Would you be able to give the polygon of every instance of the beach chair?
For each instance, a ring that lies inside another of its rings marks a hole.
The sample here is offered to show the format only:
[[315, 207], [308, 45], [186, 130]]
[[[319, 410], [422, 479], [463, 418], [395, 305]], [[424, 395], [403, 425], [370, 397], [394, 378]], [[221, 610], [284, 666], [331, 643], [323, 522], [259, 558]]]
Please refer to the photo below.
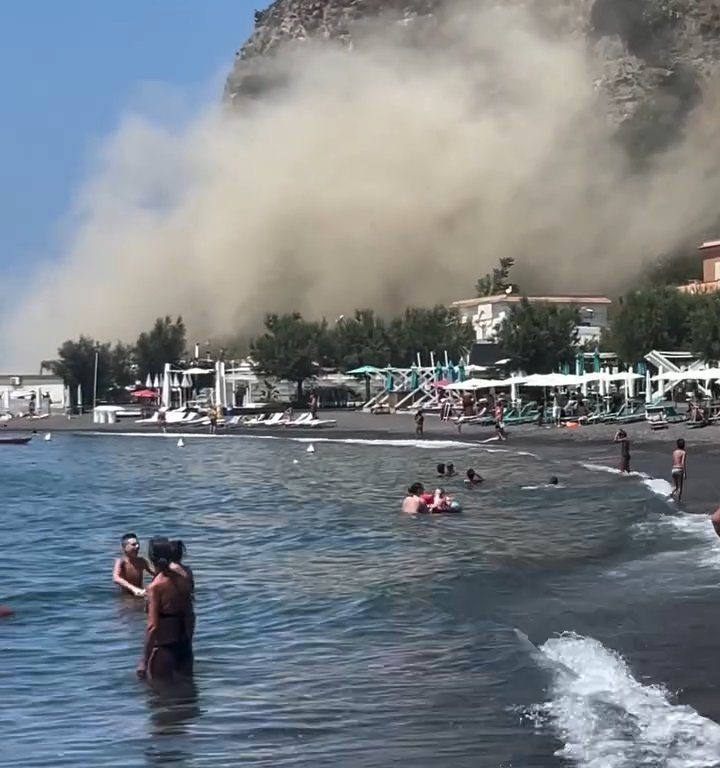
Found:
[[535, 402], [530, 402], [523, 406], [519, 412], [515, 409], [503, 418], [503, 423], [507, 425], [516, 425], [536, 423], [540, 420], [540, 413]]
[[292, 428], [297, 427], [307, 426], [312, 420], [312, 414], [308, 412], [302, 414], [295, 419], [291, 421], [285, 421], [284, 426]]
[[614, 419], [614, 422], [622, 424], [637, 423], [646, 419], [646, 408], [644, 402], [636, 405], [632, 408], [628, 408], [624, 414]]
[[330, 419], [311, 419], [303, 424], [302, 426], [307, 427], [314, 429], [321, 429], [335, 427], [337, 423], [336, 420]]

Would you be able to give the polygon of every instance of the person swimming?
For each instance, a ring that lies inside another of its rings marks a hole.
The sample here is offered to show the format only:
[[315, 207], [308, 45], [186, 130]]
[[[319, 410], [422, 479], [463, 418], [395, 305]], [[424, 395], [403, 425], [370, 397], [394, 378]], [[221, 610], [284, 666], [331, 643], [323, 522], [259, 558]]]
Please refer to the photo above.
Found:
[[559, 480], [557, 476], [551, 476], [549, 480], [548, 485], [552, 486], [556, 486], [559, 484]]
[[186, 578], [172, 569], [173, 546], [169, 540], [164, 538], [154, 538], [149, 542], [148, 555], [157, 575], [147, 589], [148, 601], [148, 614], [143, 656], [137, 670], [138, 677], [152, 680], [191, 675], [193, 666], [193, 652], [192, 643], [195, 626], [195, 617]]
[[424, 491], [424, 486], [418, 482], [412, 485], [408, 488], [407, 495], [403, 501], [402, 506], [402, 512], [408, 514], [422, 514], [428, 511], [426, 502], [422, 498]]
[[480, 484], [483, 482], [483, 478], [474, 471], [475, 470], [471, 468], [466, 471], [466, 477], [464, 481], [465, 485], [472, 487]]
[[448, 463], [446, 467], [446, 477], [453, 477], [457, 475], [455, 468], [453, 463]]
[[443, 463], [438, 463], [436, 469], [438, 477], [445, 477], [446, 475], [446, 465]]
[[123, 591], [142, 598], [146, 593], [143, 587], [143, 576], [145, 571], [153, 577], [154, 572], [146, 560], [139, 556], [140, 543], [136, 534], [131, 532], [122, 536], [121, 543], [123, 555], [115, 561], [113, 572], [113, 581], [120, 586]]
[[437, 488], [434, 494], [432, 503], [429, 507], [429, 511], [432, 513], [442, 513], [450, 510], [451, 500], [446, 494], [443, 488]]

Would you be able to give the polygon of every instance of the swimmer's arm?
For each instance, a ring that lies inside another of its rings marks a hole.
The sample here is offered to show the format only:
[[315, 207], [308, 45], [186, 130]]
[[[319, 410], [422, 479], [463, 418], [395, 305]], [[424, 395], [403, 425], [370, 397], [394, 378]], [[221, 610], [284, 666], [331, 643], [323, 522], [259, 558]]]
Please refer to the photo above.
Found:
[[115, 562], [113, 573], [113, 582], [137, 597], [141, 597], [145, 594], [144, 590], [132, 584], [122, 577], [122, 559], [118, 558]]
[[144, 558], [140, 558], [142, 565], [143, 570], [147, 572], [150, 576], [155, 576], [156, 574], [153, 568], [148, 561]]

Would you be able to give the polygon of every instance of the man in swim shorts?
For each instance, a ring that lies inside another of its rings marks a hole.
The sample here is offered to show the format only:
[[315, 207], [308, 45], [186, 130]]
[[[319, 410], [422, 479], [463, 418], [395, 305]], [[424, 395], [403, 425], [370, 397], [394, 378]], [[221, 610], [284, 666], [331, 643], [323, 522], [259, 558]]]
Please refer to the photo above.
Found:
[[415, 483], [408, 488], [408, 494], [403, 501], [402, 506], [402, 512], [408, 514], [419, 514], [428, 513], [427, 504], [423, 500], [422, 496], [424, 492], [424, 486], [420, 483]]
[[122, 538], [121, 543], [123, 555], [115, 561], [113, 572], [113, 581], [120, 586], [123, 591], [138, 597], [145, 597], [145, 591], [143, 584], [143, 573], [147, 572], [152, 576], [154, 572], [146, 560], [139, 556], [140, 545], [137, 535], [133, 533], [126, 533]]
[[626, 474], [630, 472], [630, 441], [625, 430], [621, 429], [616, 432], [614, 440], [615, 443], [620, 443], [621, 445], [620, 471]]
[[672, 455], [672, 469], [671, 473], [673, 485], [673, 490], [669, 497], [679, 502], [681, 499], [684, 488], [684, 482], [687, 476], [687, 453], [685, 449], [685, 440], [681, 438], [677, 440], [676, 447]]

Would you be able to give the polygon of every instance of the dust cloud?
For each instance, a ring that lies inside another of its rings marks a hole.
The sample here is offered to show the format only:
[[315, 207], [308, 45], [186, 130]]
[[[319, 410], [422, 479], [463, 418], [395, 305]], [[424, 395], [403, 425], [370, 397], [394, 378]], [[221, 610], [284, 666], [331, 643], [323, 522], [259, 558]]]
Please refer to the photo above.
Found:
[[42, 267], [2, 323], [3, 339], [21, 340], [8, 357], [14, 362], [35, 367], [40, 358], [52, 356], [61, 341], [86, 333], [101, 339], [131, 340], [160, 314], [183, 314], [193, 339], [254, 332], [267, 311], [299, 310], [306, 315], [334, 317], [361, 306], [392, 314], [406, 306], [473, 297], [475, 281], [505, 255], [517, 258], [516, 280], [530, 291], [615, 291], [637, 274], [642, 264], [715, 219], [720, 183], [717, 128], [700, 110], [687, 127], [684, 141], [640, 172], [632, 171], [593, 83], [596, 77], [583, 39], [548, 37], [524, 11], [469, 11], [441, 22], [430, 47], [408, 42], [401, 28], [369, 29], [351, 53], [335, 46], [306, 44], [280, 54], [275, 64], [288, 74], [284, 87], [234, 107], [214, 104], [181, 128], [169, 129], [139, 116], [127, 116], [106, 143], [89, 178], [77, 196], [62, 260]]

